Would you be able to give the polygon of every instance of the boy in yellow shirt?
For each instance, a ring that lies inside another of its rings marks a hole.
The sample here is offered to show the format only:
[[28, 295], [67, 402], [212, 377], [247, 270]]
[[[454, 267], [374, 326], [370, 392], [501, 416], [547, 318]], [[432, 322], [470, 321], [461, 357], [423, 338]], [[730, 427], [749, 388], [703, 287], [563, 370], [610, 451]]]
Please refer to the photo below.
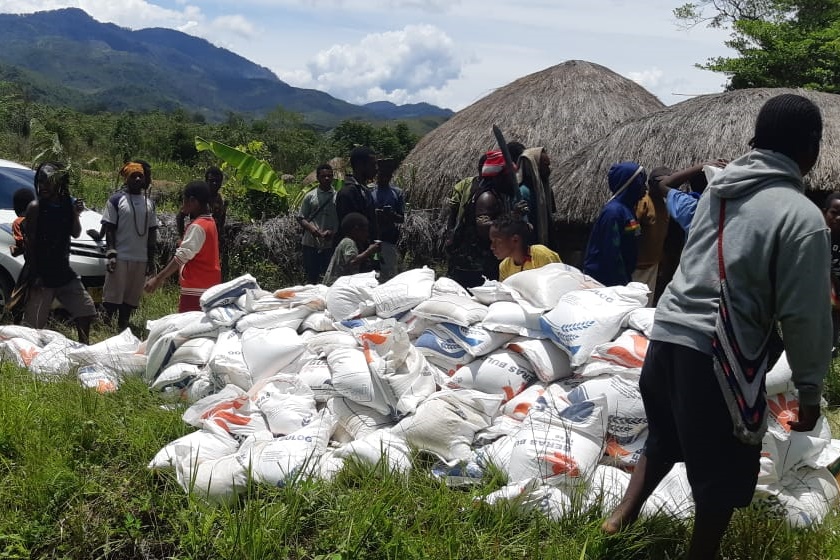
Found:
[[503, 281], [508, 277], [518, 272], [539, 268], [547, 264], [561, 262], [559, 255], [544, 245], [529, 245], [528, 241], [530, 237], [530, 226], [518, 216], [505, 215], [493, 222], [490, 231], [491, 249], [496, 258], [502, 261], [499, 266], [499, 280]]

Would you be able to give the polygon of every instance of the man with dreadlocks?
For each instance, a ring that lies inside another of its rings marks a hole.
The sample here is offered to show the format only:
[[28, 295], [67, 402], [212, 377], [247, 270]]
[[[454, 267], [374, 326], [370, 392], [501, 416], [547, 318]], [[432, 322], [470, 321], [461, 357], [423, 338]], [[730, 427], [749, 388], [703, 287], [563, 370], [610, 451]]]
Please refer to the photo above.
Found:
[[37, 199], [29, 204], [25, 215], [26, 240], [25, 249], [27, 262], [33, 270], [24, 312], [23, 325], [39, 329], [45, 328], [53, 300], [57, 299], [75, 319], [79, 341], [85, 344], [89, 342], [90, 325], [96, 311], [93, 300], [84, 287], [80, 278], [70, 266], [70, 237], [78, 238], [82, 231], [79, 216], [84, 209], [84, 201], [71, 199], [69, 191], [70, 177], [67, 169], [60, 163], [43, 163], [36, 169], [35, 184]]
[[734, 509], [750, 505], [756, 487], [762, 438], [767, 426], [767, 405], [764, 389], [768, 341], [778, 321], [799, 401], [798, 418], [787, 425], [796, 432], [812, 431], [819, 419], [823, 382], [831, 361], [831, 327], [829, 278], [830, 250], [829, 234], [819, 209], [804, 196], [803, 178], [818, 160], [823, 123], [819, 108], [807, 98], [787, 93], [768, 100], [758, 113], [750, 152], [731, 162], [712, 179], [698, 203], [678, 271], [657, 305], [651, 340], [639, 382], [649, 426], [646, 447], [634, 471], [624, 498], [603, 525], [604, 532], [615, 533], [638, 517], [644, 502], [676, 463], [684, 460], [696, 507], [694, 530], [687, 557], [692, 560], [715, 558]]
[[105, 207], [102, 219], [106, 240], [107, 270], [103, 292], [103, 305], [109, 322], [113, 320], [114, 315], [118, 315], [118, 326], [122, 330], [128, 327], [131, 314], [138, 306], [142, 295], [149, 263], [153, 263], [156, 244], [156, 231], [158, 223], [154, 205], [148, 196], [144, 167], [139, 163], [130, 162], [124, 165], [120, 172], [125, 181], [124, 188], [110, 197]]

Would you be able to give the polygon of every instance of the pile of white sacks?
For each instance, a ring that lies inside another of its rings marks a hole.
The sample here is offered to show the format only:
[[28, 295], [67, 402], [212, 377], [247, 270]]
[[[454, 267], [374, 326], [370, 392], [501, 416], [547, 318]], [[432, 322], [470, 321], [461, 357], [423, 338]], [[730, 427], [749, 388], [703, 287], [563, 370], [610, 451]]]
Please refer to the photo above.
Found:
[[[142, 344], [127, 332], [93, 347], [79, 347], [56, 333], [31, 330], [32, 339], [0, 329], [0, 356], [9, 356], [43, 376], [45, 360], [54, 373], [77, 366], [82, 383], [105, 391], [117, 386], [121, 376], [141, 369], [152, 389], [191, 403], [182, 418], [197, 430], [164, 446], [149, 463], [150, 469], [173, 470], [184, 489], [214, 501], [228, 501], [244, 491], [249, 481], [281, 486], [304, 476], [331, 480], [349, 459], [374, 464], [384, 460], [393, 471], [409, 472], [413, 449], [439, 457], [434, 473], [454, 484], [476, 482], [491, 465], [506, 474], [510, 485], [481, 499], [491, 504], [506, 501], [559, 518], [571, 510], [596, 505], [609, 510], [622, 496], [647, 437], [647, 420], [637, 384], [653, 319], [653, 309], [643, 308], [649, 291], [641, 284], [605, 288], [573, 267], [554, 264], [473, 289], [472, 296], [448, 278], [435, 279], [432, 269], [410, 270], [381, 285], [372, 273], [339, 278], [333, 286], [300, 286], [267, 293], [248, 275], [207, 291], [201, 301], [203, 311], [171, 315], [149, 323], [149, 338]], [[838, 501], [840, 491], [828, 467], [840, 457], [840, 441], [833, 440], [825, 417], [811, 433], [790, 432], [788, 422], [796, 417], [797, 396], [784, 355], [767, 378], [770, 426], [764, 441], [756, 501], [797, 527], [819, 522]], [[677, 464], [646, 505], [645, 514], [666, 513], [682, 518], [692, 515], [693, 505], [684, 467]], [[70, 345], [65, 364], [50, 363], [51, 345]]]

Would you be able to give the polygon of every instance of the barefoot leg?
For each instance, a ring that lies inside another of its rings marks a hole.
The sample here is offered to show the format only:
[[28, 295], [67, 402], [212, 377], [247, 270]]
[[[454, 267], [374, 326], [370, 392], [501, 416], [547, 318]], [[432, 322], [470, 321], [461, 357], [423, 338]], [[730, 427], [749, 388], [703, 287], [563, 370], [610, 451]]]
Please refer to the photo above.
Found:
[[609, 517], [602, 523], [602, 530], [608, 534], [615, 534], [623, 528], [633, 523], [639, 515], [644, 503], [673, 466], [671, 462], [650, 461], [646, 455], [641, 456], [631, 477], [627, 491], [619, 504]]

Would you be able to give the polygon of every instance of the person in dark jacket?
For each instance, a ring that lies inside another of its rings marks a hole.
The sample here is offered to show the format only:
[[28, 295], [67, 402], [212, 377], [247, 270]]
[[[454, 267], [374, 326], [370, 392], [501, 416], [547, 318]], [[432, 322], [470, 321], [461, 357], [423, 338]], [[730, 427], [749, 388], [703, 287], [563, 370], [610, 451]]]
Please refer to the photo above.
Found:
[[638, 241], [641, 231], [633, 209], [645, 193], [646, 174], [644, 168], [635, 162], [621, 162], [613, 165], [608, 172], [608, 183], [613, 196], [603, 208], [591, 232], [584, 261], [584, 272], [607, 286], [624, 285], [630, 282], [637, 263], [638, 251]]
[[[374, 199], [367, 184], [374, 180], [377, 174], [377, 164], [375, 154], [371, 148], [364, 146], [360, 146], [353, 149], [350, 155], [350, 165], [353, 173], [346, 175], [343, 186], [337, 194], [335, 201], [338, 221], [340, 225], [347, 215], [354, 212], [361, 214], [368, 219], [371, 239], [379, 239], [379, 234]], [[341, 232], [340, 238], [346, 237], [347, 232]]]

